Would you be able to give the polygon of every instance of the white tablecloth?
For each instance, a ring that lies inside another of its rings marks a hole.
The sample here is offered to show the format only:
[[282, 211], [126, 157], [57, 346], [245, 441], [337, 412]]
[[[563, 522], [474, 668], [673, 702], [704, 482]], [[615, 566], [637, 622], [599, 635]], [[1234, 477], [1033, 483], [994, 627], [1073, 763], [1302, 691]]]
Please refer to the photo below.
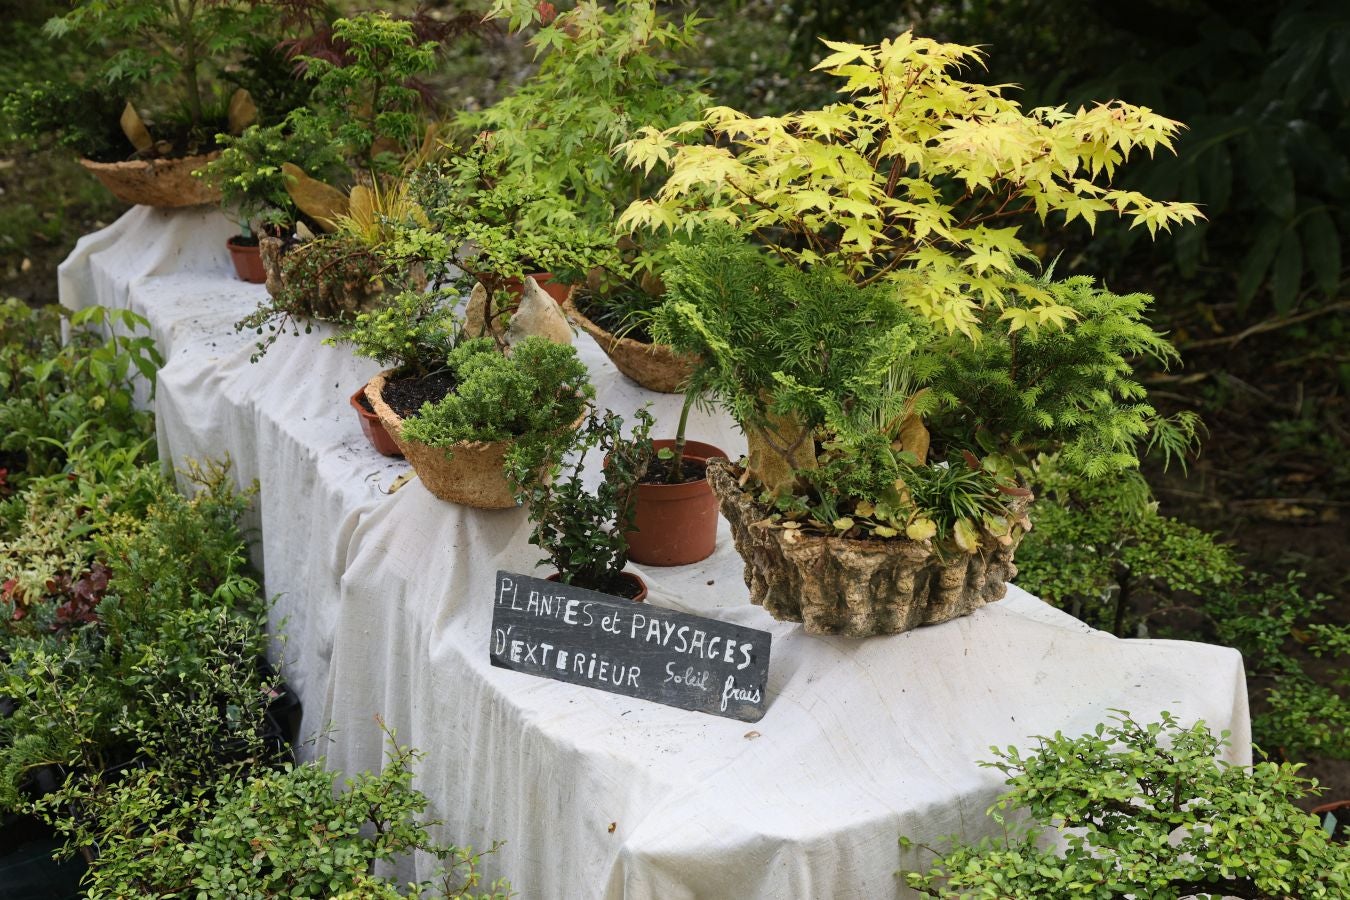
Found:
[[[320, 342], [331, 330], [281, 338], [258, 365], [249, 361], [256, 337], [232, 326], [264, 297], [264, 288], [235, 281], [223, 243], [232, 228], [215, 210], [160, 211], [136, 207], [107, 229], [83, 238], [59, 274], [64, 305], [128, 307], [148, 318], [166, 359], [155, 404], [160, 454], [168, 461], [229, 455], [240, 484], [259, 480], [254, 553], [275, 602], [272, 627], [286, 639], [275, 651], [305, 706], [305, 734], [323, 734], [301, 753], [348, 772], [381, 768], [384, 750], [377, 715], [397, 730], [399, 740], [427, 751], [416, 777], [445, 838], [482, 847], [505, 840], [485, 870], [510, 877], [524, 898], [906, 897], [894, 873], [927, 860], [897, 847], [900, 834], [929, 843], [956, 832], [972, 837], [995, 831], [984, 812], [1003, 787], [999, 772], [977, 766], [994, 745], [1030, 746], [1032, 734], [1082, 733], [1122, 708], [1147, 721], [1164, 710], [1232, 732], [1231, 762], [1249, 763], [1249, 721], [1241, 657], [1231, 649], [1175, 641], [1124, 641], [1092, 630], [1012, 586], [1004, 600], [957, 621], [896, 636], [859, 640], [810, 637], [750, 605], [724, 521], [715, 556], [693, 567], [639, 570], [651, 586], [650, 602], [773, 632], [767, 715], [753, 726], [489, 667], [492, 581], [497, 568], [530, 572], [538, 557], [523, 510], [479, 511], [437, 501], [415, 480], [392, 495], [384, 491], [407, 467], [368, 448], [346, 399], [377, 367]], [[584, 334], [577, 341], [604, 404], [625, 414], [650, 400], [663, 432], [673, 430], [680, 398], [646, 393], [620, 375]], [[745, 443], [725, 418], [696, 417], [689, 435], [738, 453]], [[418, 859], [403, 874], [425, 876], [432, 862]]]

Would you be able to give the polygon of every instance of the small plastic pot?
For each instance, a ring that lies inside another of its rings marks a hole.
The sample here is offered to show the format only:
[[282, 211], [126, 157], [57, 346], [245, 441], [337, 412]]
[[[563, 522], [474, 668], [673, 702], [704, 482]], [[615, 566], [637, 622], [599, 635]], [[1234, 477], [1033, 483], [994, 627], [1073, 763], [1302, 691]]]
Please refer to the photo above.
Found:
[[391, 457], [402, 458], [403, 454], [398, 445], [388, 433], [377, 414], [363, 405], [361, 401], [365, 396], [365, 387], [363, 386], [350, 397], [349, 403], [357, 412], [363, 433], [372, 445], [380, 454]]
[[[629, 545], [629, 559], [638, 564], [666, 567], [692, 564], [710, 556], [715, 549], [718, 520], [718, 501], [705, 477], [697, 481], [673, 485], [638, 483], [636, 490], [634, 529], [626, 535]], [[711, 458], [726, 458], [727, 454], [715, 446], [687, 439], [683, 458], [703, 462]], [[655, 449], [673, 448], [675, 440], [653, 440]]]
[[261, 284], [266, 281], [266, 272], [263, 266], [259, 247], [256, 243], [251, 245], [238, 242], [240, 238], [236, 236], [228, 239], [227, 244], [236, 273], [240, 280], [250, 283]]
[[[636, 585], [639, 589], [638, 593], [631, 598], [620, 598], [623, 599], [630, 599], [634, 602], [639, 603], [644, 602], [649, 590], [642, 578], [634, 573], [625, 571], [620, 573], [620, 577], [631, 584]], [[546, 580], [557, 583], [561, 583], [561, 576], [558, 572], [548, 576]]]

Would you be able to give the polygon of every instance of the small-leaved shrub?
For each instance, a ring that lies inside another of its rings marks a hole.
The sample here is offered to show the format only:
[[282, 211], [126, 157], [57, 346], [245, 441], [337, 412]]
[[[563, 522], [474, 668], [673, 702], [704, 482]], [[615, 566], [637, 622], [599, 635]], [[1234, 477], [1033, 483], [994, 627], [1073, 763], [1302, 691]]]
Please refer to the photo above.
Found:
[[[1081, 737], [1041, 737], [1034, 752], [994, 748], [997, 759], [983, 764], [1005, 772], [1010, 789], [989, 812], [1006, 831], [1003, 837], [927, 850], [937, 855], [928, 872], [905, 871], [904, 881], [923, 896], [936, 898], [1045, 897], [1157, 900], [1244, 898], [1251, 900], [1329, 900], [1350, 895], [1350, 847], [1332, 842], [1317, 819], [1294, 805], [1316, 787], [1298, 774], [1298, 766], [1262, 761], [1247, 769], [1216, 760], [1222, 744], [1201, 722], [1187, 728], [1165, 712], [1160, 721], [1143, 725], [1126, 715]], [[1047, 830], [1059, 840], [1046, 844]]]

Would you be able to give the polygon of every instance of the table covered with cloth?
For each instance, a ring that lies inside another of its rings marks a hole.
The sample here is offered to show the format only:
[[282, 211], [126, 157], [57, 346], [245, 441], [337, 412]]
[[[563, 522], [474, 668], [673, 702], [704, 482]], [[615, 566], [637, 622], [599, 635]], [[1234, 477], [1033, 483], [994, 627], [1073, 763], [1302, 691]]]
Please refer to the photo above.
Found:
[[[265, 289], [234, 278], [224, 244], [234, 227], [211, 208], [171, 211], [136, 207], [111, 226], [83, 238], [59, 271], [63, 305], [128, 308], [148, 319], [165, 361], [154, 400], [160, 456], [168, 464], [228, 456], [239, 484], [260, 483], [252, 515], [253, 555], [272, 597], [273, 654], [304, 705], [301, 755], [349, 773], [382, 768], [387, 744], [376, 717], [397, 731], [398, 741], [425, 750], [414, 784], [428, 795], [438, 838], [482, 848], [505, 842], [483, 865], [489, 876], [505, 875], [525, 898], [870, 898], [909, 895], [895, 872], [925, 865], [927, 854], [898, 847], [900, 835], [932, 844], [953, 833], [972, 839], [999, 829], [984, 813], [1003, 788], [1001, 772], [979, 766], [994, 745], [1033, 747], [1035, 735], [1084, 733], [1119, 709], [1150, 721], [1163, 710], [1231, 733], [1230, 762], [1250, 763], [1249, 722], [1242, 659], [1233, 649], [1168, 640], [1123, 640], [1095, 631], [1012, 585], [1004, 599], [961, 619], [895, 636], [860, 639], [809, 636], [751, 604], [725, 520], [715, 554], [699, 564], [669, 569], [639, 567], [653, 604], [765, 630], [773, 635], [766, 715], [754, 725], [490, 667], [488, 642], [497, 569], [542, 575], [525, 509], [482, 511], [435, 500], [416, 479], [389, 493], [407, 463], [377, 455], [365, 440], [347, 398], [379, 368], [323, 341], [334, 329], [282, 335], [259, 362], [250, 362], [258, 336], [233, 325], [265, 299]], [[578, 333], [575, 345], [591, 372], [600, 404], [627, 416], [650, 403], [658, 436], [672, 436], [682, 398], [645, 391], [619, 373], [588, 336]], [[738, 455], [746, 444], [728, 417], [693, 413], [688, 435]], [[406, 861], [402, 876], [426, 877], [435, 860]]]

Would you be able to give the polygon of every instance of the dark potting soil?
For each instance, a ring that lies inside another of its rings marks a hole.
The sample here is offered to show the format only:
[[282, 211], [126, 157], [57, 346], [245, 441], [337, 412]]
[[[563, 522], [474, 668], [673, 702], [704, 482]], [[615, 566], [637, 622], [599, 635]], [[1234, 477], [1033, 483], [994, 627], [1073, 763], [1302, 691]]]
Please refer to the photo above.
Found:
[[257, 247], [259, 244], [259, 239], [253, 235], [234, 235], [229, 242], [233, 245], [239, 247]]
[[606, 594], [632, 600], [641, 592], [642, 587], [637, 581], [620, 577], [602, 587], [592, 588]]
[[[645, 484], [668, 484], [672, 461], [657, 457], [652, 460], [640, 483]], [[706, 462], [686, 457], [683, 461], [682, 472], [682, 478], [678, 483], [682, 484], [700, 481], [706, 479]]]
[[361, 408], [367, 412], [373, 414], [374, 410], [372, 405], [363, 390], [363, 392], [357, 395], [356, 399]]
[[382, 396], [384, 401], [402, 418], [410, 418], [416, 415], [425, 403], [439, 401], [452, 392], [455, 386], [455, 379], [449, 371], [439, 371], [422, 378], [405, 378], [386, 383]]

